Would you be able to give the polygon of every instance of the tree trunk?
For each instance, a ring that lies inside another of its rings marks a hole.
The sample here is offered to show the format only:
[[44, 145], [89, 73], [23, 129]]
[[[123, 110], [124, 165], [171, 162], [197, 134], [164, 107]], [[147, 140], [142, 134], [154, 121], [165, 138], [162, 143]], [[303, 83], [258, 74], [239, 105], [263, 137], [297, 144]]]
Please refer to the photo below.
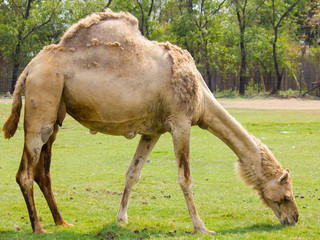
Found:
[[246, 73], [246, 50], [245, 35], [246, 23], [247, 25], [246, 16], [246, 10], [247, 0], [245, 0], [243, 7], [237, 0], [236, 3], [236, 12], [239, 26], [240, 34], [240, 40], [239, 44], [241, 57], [240, 74], [239, 93], [240, 95], [244, 95], [245, 93]]
[[[18, 41], [15, 50], [13, 59], [13, 68], [11, 84], [11, 88], [10, 93], [12, 94], [14, 91], [16, 82], [18, 77], [20, 64], [20, 61], [21, 47], [24, 39], [22, 35], [23, 35], [24, 28], [25, 26], [25, 22], [23, 22], [19, 30], [18, 35]], [[34, 0], [28, 0], [27, 5], [23, 19], [26, 20], [29, 18], [30, 14], [31, 7], [32, 3]]]
[[22, 33], [20, 32], [18, 36], [18, 42], [16, 46], [16, 48], [14, 54], [13, 69], [12, 73], [11, 86], [10, 93], [12, 94], [14, 91], [16, 82], [18, 77], [20, 64], [20, 60], [21, 46], [22, 43], [20, 42], [22, 41], [21, 37]]
[[213, 92], [212, 81], [212, 75], [210, 71], [210, 66], [208, 60], [206, 60], [206, 77], [208, 88], [209, 88], [211, 92]]
[[240, 43], [241, 61], [240, 76], [239, 93], [240, 95], [244, 95], [245, 93], [246, 74], [246, 54], [245, 50], [244, 35], [244, 31], [245, 30], [241, 29]]
[[144, 22], [145, 24], [144, 16], [144, 12], [142, 4], [138, 1], [140, 0], [138, 0], [136, 1], [140, 9], [141, 13], [140, 29], [142, 35], [144, 36]]
[[276, 40], [273, 44], [273, 51], [274, 65], [276, 73], [277, 79], [277, 81], [276, 88], [273, 89], [272, 94], [276, 93], [276, 92], [280, 91], [281, 87], [282, 78], [282, 74], [280, 73], [279, 66], [277, 58], [276, 45]]
[[272, 94], [273, 94], [280, 90], [281, 86], [282, 76], [281, 72], [280, 74], [279, 65], [277, 59], [276, 47], [278, 30], [279, 27], [282, 22], [288, 15], [297, 4], [300, 0], [298, 0], [295, 2], [281, 15], [279, 20], [277, 24], [276, 21], [276, 16], [279, 16], [279, 13], [276, 13], [275, 6], [275, 0], [272, 0], [272, 11], [273, 13], [272, 22], [274, 33], [273, 51], [274, 65], [276, 73], [277, 79], [277, 81], [276, 88], [273, 89]]
[[12, 75], [11, 86], [10, 93], [13, 94], [15, 87], [16, 82], [18, 77], [20, 64], [19, 63], [15, 63], [13, 66], [13, 71]]

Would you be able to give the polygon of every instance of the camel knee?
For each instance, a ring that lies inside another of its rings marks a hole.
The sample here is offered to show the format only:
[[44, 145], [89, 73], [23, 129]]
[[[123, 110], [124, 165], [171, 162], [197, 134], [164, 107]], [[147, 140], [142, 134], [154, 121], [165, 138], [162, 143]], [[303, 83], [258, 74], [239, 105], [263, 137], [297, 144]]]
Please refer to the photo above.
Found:
[[187, 178], [183, 177], [179, 177], [178, 182], [183, 192], [188, 192], [192, 191], [193, 183], [193, 181], [192, 177]]
[[41, 126], [42, 127], [38, 126], [27, 128], [25, 129], [26, 137], [26, 143], [25, 141], [26, 150], [32, 155], [37, 155], [39, 154], [42, 147], [45, 143], [47, 143], [50, 137], [53, 133], [55, 129], [55, 127], [53, 123], [46, 123]]
[[19, 170], [16, 175], [16, 181], [20, 187], [23, 192], [26, 191], [27, 191], [33, 187], [33, 178], [26, 172], [28, 171], [23, 171]]
[[141, 174], [137, 172], [136, 172], [133, 170], [128, 170], [126, 174], [126, 186], [133, 186], [140, 180], [141, 176]]
[[47, 142], [49, 138], [52, 134], [54, 129], [54, 125], [50, 123], [46, 123], [48, 124], [45, 124], [41, 127], [40, 132], [41, 137], [43, 144]]

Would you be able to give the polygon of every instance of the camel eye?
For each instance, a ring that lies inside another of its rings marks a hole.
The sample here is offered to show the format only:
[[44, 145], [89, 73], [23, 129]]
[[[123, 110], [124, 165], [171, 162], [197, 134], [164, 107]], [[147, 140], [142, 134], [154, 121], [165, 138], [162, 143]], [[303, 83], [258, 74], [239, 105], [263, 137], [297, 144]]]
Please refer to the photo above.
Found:
[[284, 198], [284, 202], [287, 203], [291, 201], [291, 197], [289, 196], [285, 196]]
[[273, 201], [279, 208], [281, 204], [281, 202], [277, 201]]

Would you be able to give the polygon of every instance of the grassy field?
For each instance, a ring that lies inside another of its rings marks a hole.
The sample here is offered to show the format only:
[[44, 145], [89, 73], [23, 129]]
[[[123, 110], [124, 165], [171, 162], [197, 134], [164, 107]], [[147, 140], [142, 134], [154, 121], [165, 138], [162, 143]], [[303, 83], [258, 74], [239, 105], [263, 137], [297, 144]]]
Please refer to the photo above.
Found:
[[[21, 122], [15, 137], [7, 141], [0, 137], [0, 239], [176, 239], [212, 239], [212, 236], [191, 234], [193, 229], [183, 196], [177, 181], [177, 172], [171, 137], [168, 133], [161, 137], [143, 171], [141, 180], [134, 188], [128, 210], [128, 225], [119, 227], [116, 223], [116, 216], [120, 203], [126, 171], [139, 139], [128, 140], [124, 138], [99, 134], [93, 135], [86, 129], [69, 117], [67, 117], [54, 145], [51, 172], [54, 192], [60, 211], [68, 223], [75, 224], [70, 228], [55, 227], [48, 207], [38, 187], [35, 187], [36, 206], [44, 229], [54, 233], [38, 236], [32, 234], [26, 206], [19, 188], [15, 181], [15, 176], [21, 158], [23, 143], [23, 130]], [[271, 210], [264, 207], [254, 192], [240, 181], [234, 170], [234, 164], [237, 159], [233, 152], [216, 137], [197, 127], [193, 127], [191, 143], [191, 164], [194, 181], [194, 195], [199, 214], [208, 229], [216, 231], [215, 239], [320, 239], [320, 157], [319, 153], [320, 141], [320, 111], [302, 111], [229, 109], [230, 113], [249, 131], [268, 145], [284, 168], [290, 168], [294, 183], [294, 192], [300, 212], [299, 222], [296, 226], [282, 227]], [[1, 128], [10, 111], [10, 104], [0, 104], [0, 122]]]

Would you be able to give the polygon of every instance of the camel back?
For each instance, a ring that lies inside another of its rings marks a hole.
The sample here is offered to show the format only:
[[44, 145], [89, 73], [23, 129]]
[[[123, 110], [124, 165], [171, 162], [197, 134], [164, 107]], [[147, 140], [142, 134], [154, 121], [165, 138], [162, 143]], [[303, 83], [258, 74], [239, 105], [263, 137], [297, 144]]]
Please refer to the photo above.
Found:
[[[80, 52], [84, 53], [82, 58], [87, 61], [90, 58], [95, 58], [97, 54], [104, 55], [105, 60], [103, 61], [107, 65], [117, 64], [119, 66], [141, 65], [142, 60], [147, 61], [150, 59], [159, 58], [159, 65], [163, 64], [161, 59], [166, 51], [171, 59], [171, 69], [172, 75], [170, 80], [174, 96], [180, 106], [187, 110], [191, 113], [198, 108], [200, 101], [199, 81], [203, 79], [197, 70], [192, 57], [188, 52], [176, 46], [169, 43], [159, 43], [155, 41], [150, 41], [144, 38], [138, 29], [138, 20], [131, 14], [122, 12], [118, 13], [114, 13], [108, 9], [105, 12], [92, 14], [70, 27], [63, 36], [58, 45], [52, 45], [45, 47], [46, 50], [67, 52], [71, 55], [75, 55]], [[92, 66], [98, 64], [97, 60], [92, 60]], [[100, 50], [95, 55], [95, 49]]]

